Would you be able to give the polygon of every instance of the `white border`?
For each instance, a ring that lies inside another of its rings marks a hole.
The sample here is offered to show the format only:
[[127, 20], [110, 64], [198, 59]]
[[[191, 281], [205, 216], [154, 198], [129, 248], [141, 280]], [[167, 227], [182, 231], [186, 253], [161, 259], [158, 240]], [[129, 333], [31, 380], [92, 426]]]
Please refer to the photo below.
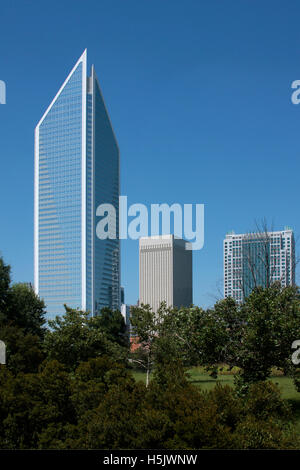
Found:
[[39, 126], [37, 126], [35, 130], [34, 141], [34, 289], [37, 295], [39, 292], [39, 277], [38, 273], [39, 259], [38, 257], [39, 253], [39, 243], [38, 245], [39, 237], [39, 219], [38, 215], [39, 207]]
[[80, 59], [83, 65], [82, 70], [82, 185], [81, 189], [82, 193], [82, 208], [81, 213], [82, 221], [82, 234], [81, 238], [82, 242], [82, 264], [81, 268], [82, 272], [82, 292], [81, 301], [82, 303], [81, 308], [84, 312], [86, 309], [86, 148], [87, 144], [86, 139], [86, 124], [87, 90], [87, 51], [86, 48]]
[[95, 261], [94, 263], [95, 257], [95, 69], [92, 65], [91, 73], [91, 77], [90, 81], [92, 98], [92, 155], [92, 213], [91, 228], [92, 234], [91, 232], [92, 242], [92, 255], [91, 259], [92, 269], [92, 306], [91, 310], [92, 316], [95, 316]]

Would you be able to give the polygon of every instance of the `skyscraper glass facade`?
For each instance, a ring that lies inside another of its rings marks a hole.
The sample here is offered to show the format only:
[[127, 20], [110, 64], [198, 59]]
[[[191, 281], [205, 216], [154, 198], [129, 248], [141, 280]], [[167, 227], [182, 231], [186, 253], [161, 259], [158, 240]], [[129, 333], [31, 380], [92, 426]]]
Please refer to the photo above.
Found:
[[46, 303], [48, 319], [64, 312], [63, 303], [73, 308], [79, 308], [97, 314], [105, 305], [115, 309], [120, 309], [120, 252], [117, 226], [117, 240], [98, 240], [95, 231], [97, 206], [102, 203], [114, 204], [118, 217], [119, 189], [119, 150], [93, 66], [91, 76], [87, 77], [86, 50], [73, 69], [37, 126], [35, 133], [35, 290]]
[[224, 243], [224, 297], [233, 297], [239, 304], [249, 295], [255, 286], [260, 286], [266, 287], [275, 282], [279, 282], [283, 287], [295, 284], [295, 243], [292, 229], [286, 229], [282, 231], [261, 233], [239, 234], [231, 233], [227, 234]]

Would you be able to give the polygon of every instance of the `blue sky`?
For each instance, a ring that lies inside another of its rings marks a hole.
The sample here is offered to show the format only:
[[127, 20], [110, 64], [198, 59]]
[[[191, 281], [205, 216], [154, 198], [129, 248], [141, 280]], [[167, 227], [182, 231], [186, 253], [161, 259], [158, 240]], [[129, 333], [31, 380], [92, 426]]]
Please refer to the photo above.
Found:
[[[33, 134], [35, 126], [83, 50], [87, 47], [89, 66], [94, 62], [121, 151], [121, 174], [122, 194], [128, 195], [128, 203], [205, 203], [205, 244], [202, 250], [194, 253], [194, 303], [205, 306], [212, 305], [222, 289], [222, 241], [227, 231], [245, 232], [255, 228], [255, 221], [266, 217], [276, 230], [292, 225], [296, 235], [300, 234], [299, 203], [300, 171], [300, 107], [291, 103], [291, 82], [300, 78], [300, 2], [290, 0], [288, 5], [281, 1], [254, 0], [184, 0], [120, 0], [44, 2], [30, 1], [2, 2], [0, 13], [0, 79], [7, 83], [7, 105], [0, 105], [0, 253], [12, 267], [13, 281], [33, 281]], [[122, 282], [128, 303], [135, 303], [138, 297], [138, 242], [125, 240], [122, 244]]]

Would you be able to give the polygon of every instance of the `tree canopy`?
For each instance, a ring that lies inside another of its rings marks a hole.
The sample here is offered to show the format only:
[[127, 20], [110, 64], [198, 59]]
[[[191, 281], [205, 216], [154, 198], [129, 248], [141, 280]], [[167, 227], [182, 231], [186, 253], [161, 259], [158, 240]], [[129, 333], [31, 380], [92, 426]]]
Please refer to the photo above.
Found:
[[[45, 333], [44, 350], [48, 359], [56, 359], [66, 366], [68, 370], [75, 370], [80, 363], [92, 358], [98, 357], [102, 355], [107, 355], [113, 358], [125, 361], [127, 354], [127, 348], [120, 345], [120, 335], [113, 336], [107, 318], [104, 322], [100, 322], [98, 317], [92, 317], [86, 312], [75, 310], [65, 306], [65, 313], [62, 317], [58, 316], [55, 319], [48, 322], [50, 329]], [[122, 332], [123, 326], [120, 321], [119, 327]], [[117, 331], [119, 333], [118, 328], [114, 327]]]
[[[188, 308], [169, 308], [163, 303], [157, 312], [153, 312], [148, 304], [131, 309], [132, 332], [139, 347], [131, 353], [126, 327], [122, 315], [107, 308], [101, 311], [101, 315], [93, 317], [88, 313], [65, 306], [65, 313], [48, 322], [49, 329], [45, 327], [45, 305], [27, 284], [11, 285], [10, 269], [0, 258], [0, 337], [7, 345], [7, 365], [0, 365], [0, 449], [53, 449], [124, 449], [155, 448], [170, 449], [235, 448], [248, 449], [263, 448], [286, 449], [299, 448], [300, 442], [293, 430], [293, 418], [290, 405], [281, 398], [278, 387], [267, 381], [274, 366], [293, 378], [300, 392], [299, 367], [292, 363], [292, 343], [300, 338], [300, 294], [296, 287], [283, 288], [277, 283], [266, 288], [256, 288], [240, 306], [231, 298], [220, 300], [211, 308], [205, 309], [195, 306]], [[209, 392], [202, 391], [189, 382], [186, 369], [194, 365], [205, 366], [215, 378], [223, 364], [237, 369], [234, 388], [217, 386]], [[147, 373], [146, 384], [135, 380], [131, 371], [133, 363], [141, 366]]]

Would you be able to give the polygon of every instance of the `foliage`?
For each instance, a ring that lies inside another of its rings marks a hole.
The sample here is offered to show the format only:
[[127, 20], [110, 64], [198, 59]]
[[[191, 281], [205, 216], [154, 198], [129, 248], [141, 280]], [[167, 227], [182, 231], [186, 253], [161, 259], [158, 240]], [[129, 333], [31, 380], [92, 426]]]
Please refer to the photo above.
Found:
[[44, 359], [44, 354], [43, 354], [41, 341], [38, 336], [31, 334], [25, 334], [21, 328], [8, 324], [0, 327], [0, 339], [6, 343], [6, 367], [15, 374], [22, 372], [37, 372], [39, 366]]
[[[256, 288], [240, 307], [231, 297], [218, 302], [214, 307], [206, 310], [197, 307], [173, 309], [162, 304], [157, 313], [144, 305], [131, 309], [131, 325], [141, 347], [129, 357], [147, 370], [147, 384], [136, 383], [128, 368], [129, 343], [123, 318], [120, 312], [103, 309], [99, 317], [91, 317], [88, 313], [65, 307], [65, 314], [49, 322], [50, 329], [45, 330], [45, 308], [43, 303], [26, 284], [10, 285], [10, 269], [0, 257], [0, 338], [7, 344], [7, 366], [0, 366], [0, 448], [11, 449], [48, 448], [67, 449], [93, 448], [106, 449], [124, 449], [153, 448], [172, 449], [257, 448], [290, 449], [299, 447], [300, 443], [293, 430], [293, 418], [289, 405], [281, 397], [277, 386], [266, 381], [274, 367], [293, 377], [300, 390], [299, 369], [291, 363], [291, 343], [300, 337], [300, 294], [295, 287], [283, 288], [275, 283], [266, 289]], [[188, 381], [184, 367], [197, 364], [210, 370], [212, 376], [216, 377], [222, 363], [239, 372], [235, 376], [236, 388], [217, 386], [209, 392], [199, 390]], [[153, 370], [153, 377], [150, 383], [149, 376]]]
[[175, 314], [173, 309], [167, 308], [163, 302], [157, 312], [152, 311], [149, 305], [143, 305], [131, 308], [131, 316], [130, 320], [132, 327], [132, 332], [138, 339], [140, 346], [137, 352], [131, 355], [131, 361], [141, 364], [147, 373], [147, 387], [149, 382], [149, 376], [155, 364], [156, 371], [160, 368], [163, 375], [165, 369], [172, 363], [181, 362], [181, 341], [176, 334], [174, 327]]
[[29, 287], [25, 284], [19, 283], [12, 286], [9, 291], [9, 296], [7, 308], [7, 321], [23, 329], [24, 334], [31, 334], [43, 338], [45, 331], [44, 325], [46, 321], [45, 318], [45, 304], [35, 293], [32, 288]]
[[237, 365], [243, 369], [240, 379], [244, 384], [254, 383], [260, 380], [265, 380], [270, 374], [273, 365], [284, 370], [286, 374], [293, 373], [294, 367], [291, 361], [291, 345], [294, 340], [300, 338], [300, 296], [297, 288], [292, 287], [282, 288], [279, 284], [274, 284], [267, 289], [259, 288], [255, 289], [246, 300], [241, 309], [246, 319], [246, 324], [243, 334], [243, 340], [239, 349], [239, 362]]
[[5, 264], [2, 258], [0, 258], [0, 326], [4, 324], [11, 324], [23, 330], [25, 334], [30, 333], [28, 334], [36, 335], [42, 338], [44, 333], [43, 325], [45, 324], [45, 305], [28, 285], [20, 283], [11, 286], [10, 271], [10, 266], [6, 265]]
[[[186, 365], [192, 365], [201, 364], [209, 367], [224, 362], [226, 356], [226, 363], [231, 366], [235, 365], [236, 351], [236, 347], [241, 335], [241, 326], [245, 320], [239, 316], [237, 303], [231, 298], [227, 298], [216, 303], [215, 307], [212, 309], [203, 310], [197, 307], [192, 307], [191, 309], [183, 308], [178, 311], [174, 311], [174, 323], [177, 336], [182, 340], [182, 348]], [[231, 340], [235, 337], [235, 341]]]
[[276, 386], [269, 383], [260, 382], [251, 386], [245, 396], [239, 397], [231, 387], [218, 385], [210, 392], [201, 391], [187, 381], [182, 373], [176, 373], [182, 380], [174, 380], [173, 369], [165, 371], [165, 381], [161, 383], [160, 376], [155, 374], [147, 389], [143, 383], [136, 383], [124, 364], [115, 362], [110, 357], [99, 357], [80, 364], [74, 372], [67, 372], [62, 364], [52, 361], [43, 363], [38, 373], [32, 374], [19, 373], [15, 378], [5, 367], [0, 367], [0, 447], [10, 449], [44, 448], [73, 449], [138, 449], [142, 448], [185, 449], [272, 448], [276, 449], [297, 448], [300, 444], [292, 429], [290, 408], [282, 399]]
[[11, 286], [10, 273], [10, 268], [0, 257], [0, 340], [4, 341], [6, 345], [7, 368], [15, 374], [19, 372], [36, 372], [40, 364], [44, 358], [42, 350], [42, 342], [45, 330], [43, 326], [45, 322], [45, 307], [43, 301], [41, 301], [31, 288], [25, 284], [16, 284]]
[[52, 433], [54, 429], [59, 430], [64, 422], [68, 421], [72, 422], [74, 418], [74, 413], [70, 397], [71, 393], [70, 382], [70, 378], [64, 370], [63, 366], [56, 361], [48, 362], [37, 374], [28, 374], [20, 373], [15, 377], [2, 366], [0, 369], [0, 414], [2, 418], [0, 428], [0, 448], [14, 449], [39, 448], [40, 435], [45, 435], [50, 429]]
[[10, 275], [10, 266], [5, 264], [3, 258], [0, 257], [0, 323], [5, 318], [7, 301], [8, 294], [11, 280]]
[[270, 375], [273, 366], [283, 370], [286, 374], [295, 375], [296, 384], [296, 369], [291, 360], [292, 351], [291, 346], [294, 340], [300, 338], [300, 296], [297, 288], [293, 287], [282, 288], [278, 283], [264, 289], [260, 287], [255, 289], [240, 307], [231, 297], [217, 302], [213, 309], [202, 311], [196, 307], [190, 309], [182, 309], [174, 313], [177, 319], [175, 332], [184, 340], [182, 344], [191, 345], [185, 349], [192, 352], [190, 356], [192, 363], [196, 362], [212, 371], [213, 376], [217, 376], [217, 368], [220, 363], [226, 363], [230, 368], [237, 367], [242, 370], [236, 378], [236, 384], [242, 394], [253, 383], [267, 379]]
[[80, 363], [92, 358], [103, 355], [107, 355], [118, 360], [125, 360], [127, 353], [126, 348], [120, 346], [117, 341], [113, 341], [112, 336], [107, 337], [107, 330], [101, 328], [97, 317], [91, 317], [88, 313], [72, 309], [65, 305], [66, 313], [61, 317], [57, 316], [55, 319], [48, 322], [51, 329], [46, 332], [44, 343], [44, 348], [48, 359], [56, 359], [66, 366], [68, 370], [75, 370]]
[[122, 315], [118, 310], [114, 311], [107, 307], [101, 310], [100, 315], [95, 316], [93, 324], [95, 328], [100, 328], [106, 335], [109, 340], [116, 342], [121, 346], [125, 347], [129, 347], [129, 339], [127, 330], [126, 325], [124, 319]]

